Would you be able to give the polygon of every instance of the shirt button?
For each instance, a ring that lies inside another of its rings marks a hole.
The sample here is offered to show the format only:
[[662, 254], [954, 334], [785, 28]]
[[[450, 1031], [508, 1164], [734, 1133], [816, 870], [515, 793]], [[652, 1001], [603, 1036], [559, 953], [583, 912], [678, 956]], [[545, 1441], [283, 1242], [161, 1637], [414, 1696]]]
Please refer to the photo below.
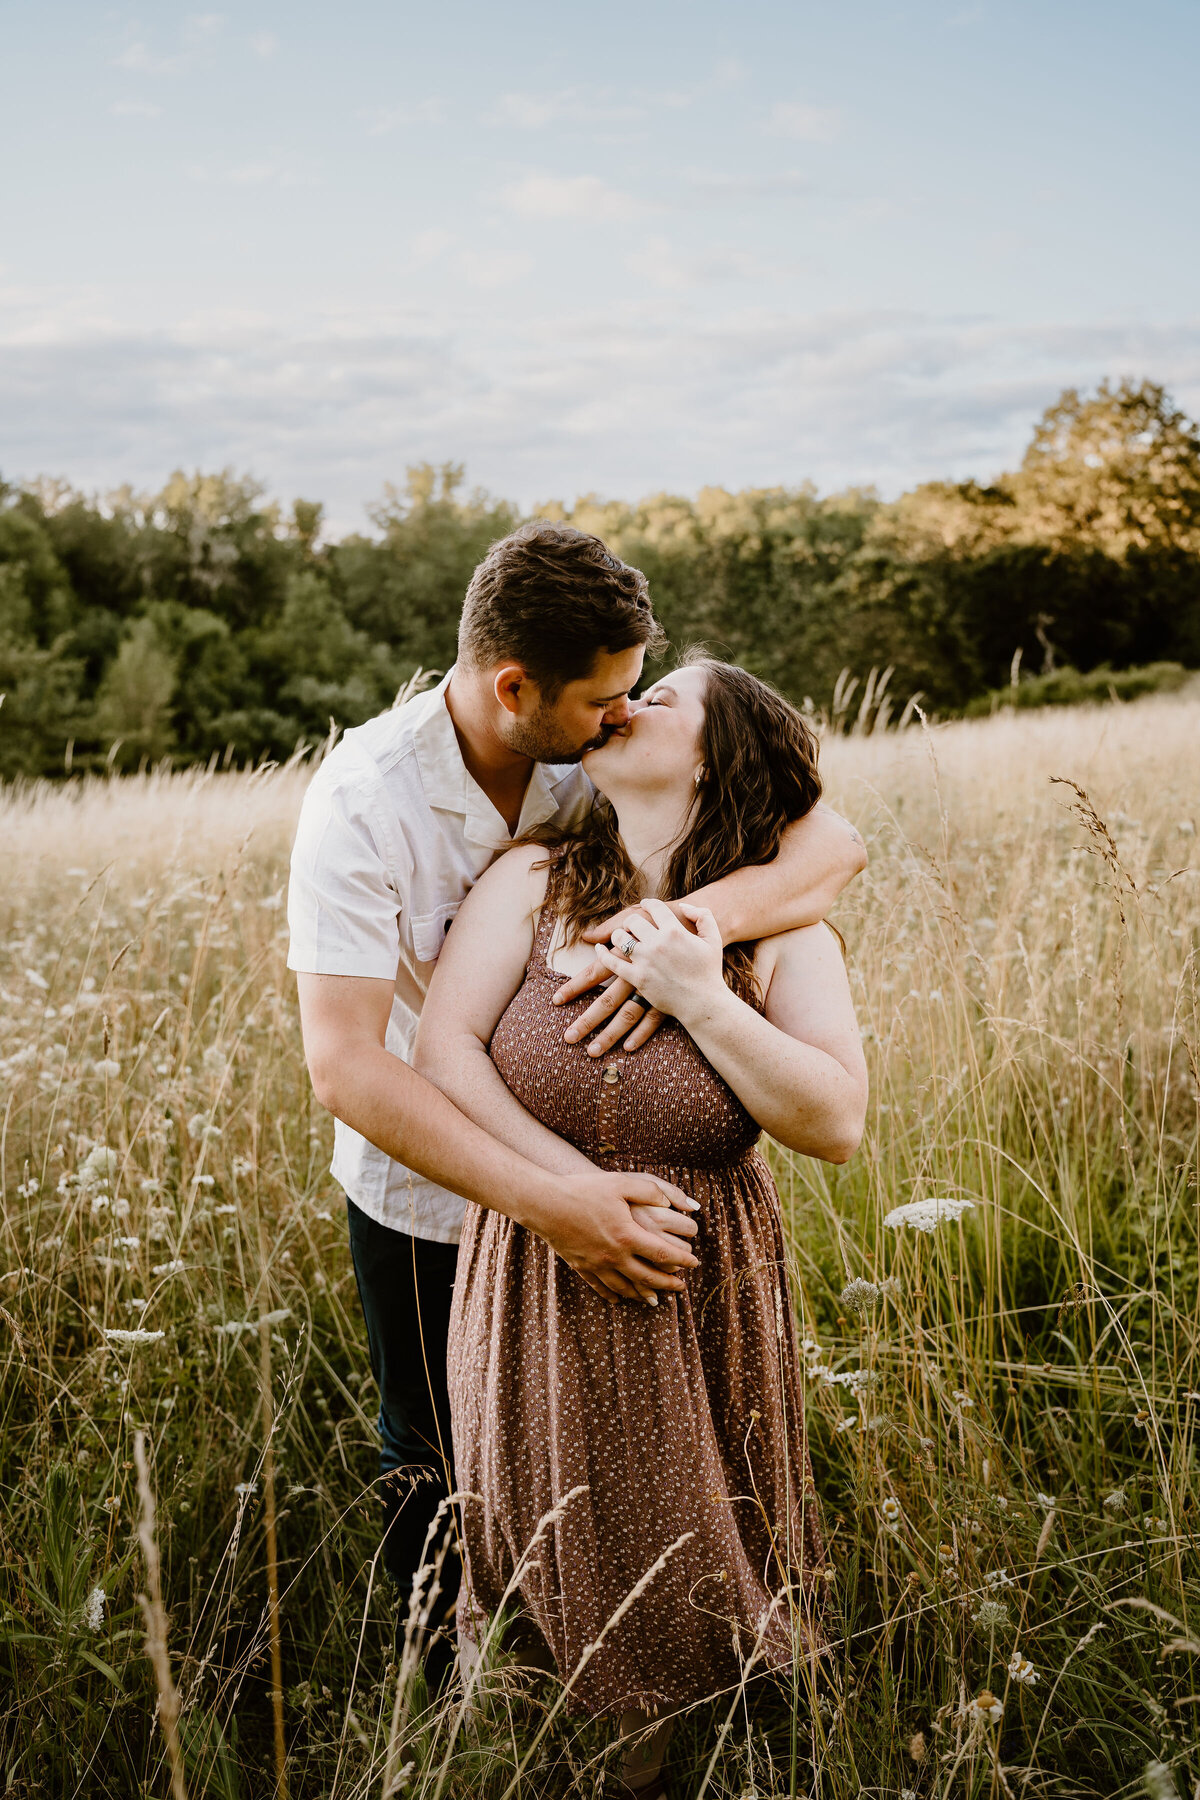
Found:
[[615, 1064], [610, 1064], [605, 1067], [603, 1073], [603, 1081], [607, 1084], [611, 1086], [620, 1082], [621, 1078], [621, 1071], [619, 1066]]

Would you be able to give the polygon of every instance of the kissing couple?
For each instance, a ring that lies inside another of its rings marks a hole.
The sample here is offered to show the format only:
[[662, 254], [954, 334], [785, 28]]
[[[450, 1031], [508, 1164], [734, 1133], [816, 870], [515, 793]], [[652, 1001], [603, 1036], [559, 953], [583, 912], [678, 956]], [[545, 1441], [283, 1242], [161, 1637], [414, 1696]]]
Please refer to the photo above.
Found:
[[639, 695], [644, 657], [666, 648], [643, 577], [591, 534], [536, 520], [492, 546], [467, 586], [455, 664], [439, 685], [345, 734], [308, 787], [291, 859], [289, 965], [297, 974], [305, 1052], [316, 1097], [336, 1116], [333, 1173], [346, 1192], [351, 1252], [379, 1397], [385, 1563], [406, 1599], [446, 1496], [461, 1495], [424, 1656], [431, 1685], [453, 1674], [455, 1606], [459, 1665], [470, 1679], [501, 1608], [522, 1661], [571, 1682], [570, 1705], [618, 1724], [625, 1789], [649, 1799], [666, 1793], [663, 1760], [673, 1717], [685, 1706], [821, 1650], [816, 1580], [824, 1555], [809, 1459], [779, 1196], [757, 1144], [761, 1131], [802, 1154], [842, 1163], [857, 1147], [865, 1116], [866, 1074], [840, 941], [823, 917], [866, 858], [858, 833], [820, 801], [816, 741], [796, 708], [746, 670], [693, 653]]

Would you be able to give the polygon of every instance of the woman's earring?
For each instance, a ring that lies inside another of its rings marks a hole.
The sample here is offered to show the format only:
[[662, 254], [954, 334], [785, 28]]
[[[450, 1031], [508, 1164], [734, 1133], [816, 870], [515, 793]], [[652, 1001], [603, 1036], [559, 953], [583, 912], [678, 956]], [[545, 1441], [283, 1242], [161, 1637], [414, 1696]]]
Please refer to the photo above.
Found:
[[696, 788], [702, 787], [705, 777], [705, 772], [702, 768], [696, 771], [694, 778], [694, 784]]

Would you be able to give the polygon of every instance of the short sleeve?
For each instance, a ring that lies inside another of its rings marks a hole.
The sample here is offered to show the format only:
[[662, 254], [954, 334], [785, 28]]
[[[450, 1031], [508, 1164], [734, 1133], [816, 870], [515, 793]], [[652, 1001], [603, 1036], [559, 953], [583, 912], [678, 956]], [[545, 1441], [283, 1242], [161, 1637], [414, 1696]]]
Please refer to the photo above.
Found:
[[373, 768], [354, 767], [336, 776], [328, 762], [312, 781], [304, 799], [291, 858], [288, 907], [290, 941], [288, 967], [297, 972], [395, 979], [400, 956], [399, 921], [402, 905], [397, 879], [400, 872], [389, 864], [375, 789], [379, 780]]

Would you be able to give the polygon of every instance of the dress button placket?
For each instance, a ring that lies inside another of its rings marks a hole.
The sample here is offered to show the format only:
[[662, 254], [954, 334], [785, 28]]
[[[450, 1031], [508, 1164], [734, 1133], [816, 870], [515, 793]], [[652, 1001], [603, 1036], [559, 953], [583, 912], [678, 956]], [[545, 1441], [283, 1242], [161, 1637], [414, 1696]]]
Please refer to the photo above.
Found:
[[619, 1063], [609, 1062], [603, 1068], [599, 1093], [598, 1114], [598, 1150], [601, 1155], [612, 1156], [617, 1153], [617, 1108], [623, 1072]]

